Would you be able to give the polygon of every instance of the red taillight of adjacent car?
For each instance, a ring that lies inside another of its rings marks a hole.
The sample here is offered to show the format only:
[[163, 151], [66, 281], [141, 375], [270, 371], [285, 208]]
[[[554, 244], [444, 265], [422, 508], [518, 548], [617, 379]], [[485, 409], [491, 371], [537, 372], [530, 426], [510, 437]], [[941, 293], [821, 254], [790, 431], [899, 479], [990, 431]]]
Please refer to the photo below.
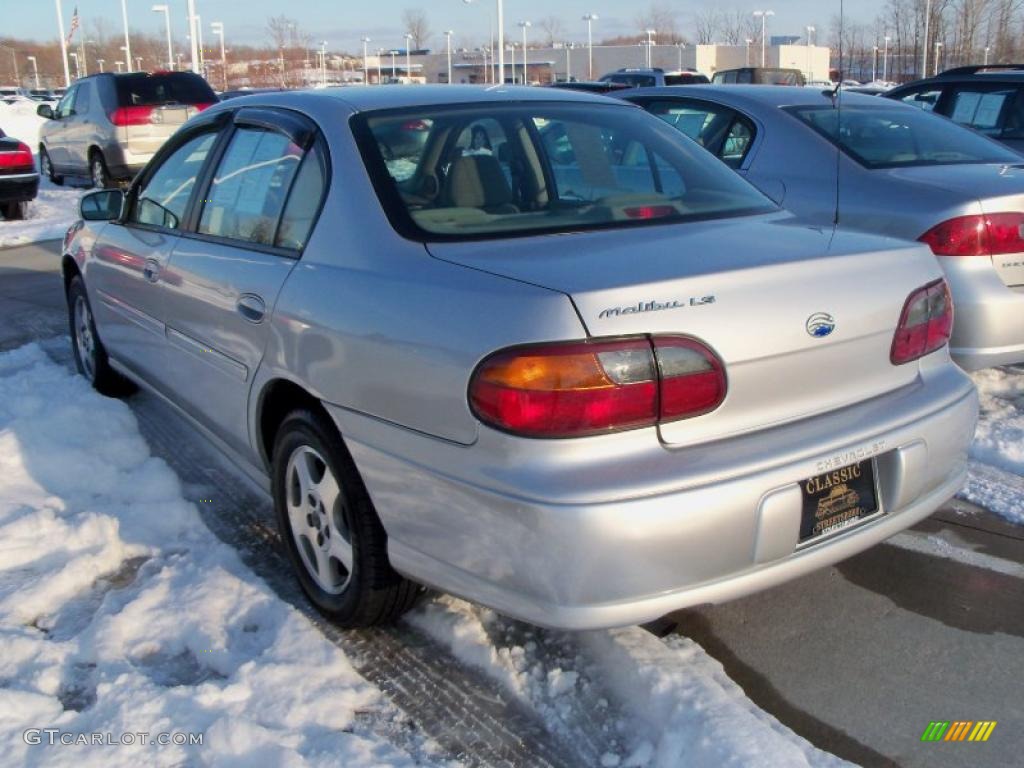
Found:
[[656, 337], [547, 344], [503, 350], [490, 356], [479, 365], [470, 382], [469, 399], [474, 413], [485, 423], [516, 434], [531, 437], [575, 437], [649, 426], [703, 414], [719, 406], [726, 394], [724, 368], [714, 354], [700, 342], [684, 337]]
[[939, 280], [915, 291], [909, 296], [904, 306], [892, 345], [890, 359], [895, 366], [913, 361], [939, 349], [949, 342], [953, 324], [953, 304], [946, 280]]
[[1010, 212], [957, 217], [938, 224], [918, 239], [930, 246], [934, 254], [941, 256], [985, 256], [1024, 252], [1024, 213]]
[[110, 120], [115, 126], [122, 127], [142, 125], [146, 125], [151, 123], [154, 107], [150, 106], [126, 106], [119, 107], [110, 113]]
[[26, 144], [19, 142], [16, 149], [12, 151], [0, 151], [0, 171], [11, 173], [32, 172], [34, 169], [34, 162], [31, 150]]

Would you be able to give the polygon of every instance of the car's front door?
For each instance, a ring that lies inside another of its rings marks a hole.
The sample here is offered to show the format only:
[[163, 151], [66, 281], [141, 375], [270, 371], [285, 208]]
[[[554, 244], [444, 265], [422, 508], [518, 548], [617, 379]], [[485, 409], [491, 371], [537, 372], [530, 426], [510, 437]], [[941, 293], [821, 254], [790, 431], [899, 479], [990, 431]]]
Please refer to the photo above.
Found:
[[93, 98], [93, 82], [86, 81], [75, 85], [75, 95], [72, 112], [63, 122], [63, 137], [68, 167], [75, 175], [86, 175], [89, 171], [88, 151], [91, 137], [93, 135], [91, 111]]
[[66, 172], [70, 169], [70, 158], [67, 147], [67, 133], [70, 119], [73, 114], [73, 107], [78, 89], [77, 85], [71, 87], [61, 99], [53, 111], [53, 119], [47, 126], [45, 144], [52, 164], [55, 170]]
[[200, 208], [194, 214], [194, 232], [176, 243], [167, 274], [166, 319], [170, 375], [175, 401], [237, 452], [248, 452], [247, 404], [251, 382], [264, 354], [271, 312], [283, 284], [298, 259], [319, 207], [326, 182], [325, 155], [313, 124], [292, 113], [252, 108], [239, 110], [232, 133], [215, 169], [207, 175]]
[[111, 222], [100, 232], [87, 267], [86, 284], [100, 336], [110, 356], [159, 390], [166, 390], [166, 345], [164, 315], [164, 294], [167, 289], [166, 266], [186, 220], [198, 179], [216, 142], [218, 131], [214, 124], [182, 135], [157, 157], [129, 193], [126, 212], [120, 221]]

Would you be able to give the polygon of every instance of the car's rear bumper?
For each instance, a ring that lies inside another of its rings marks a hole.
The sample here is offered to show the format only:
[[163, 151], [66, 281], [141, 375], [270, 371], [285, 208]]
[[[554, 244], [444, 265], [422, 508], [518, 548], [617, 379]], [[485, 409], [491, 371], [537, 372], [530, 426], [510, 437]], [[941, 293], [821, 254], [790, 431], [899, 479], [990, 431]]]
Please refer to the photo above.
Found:
[[[987, 259], [960, 258], [956, 264], [944, 264], [954, 300], [954, 328], [951, 340], [951, 353], [958, 364], [968, 371], [995, 366], [1024, 363], [1024, 287], [1009, 287], [1004, 284]], [[951, 261], [954, 257], [939, 260], [945, 262]]]
[[22, 174], [0, 175], [0, 203], [20, 202], [33, 200], [37, 195], [40, 178], [38, 173], [33, 172]]
[[[942, 352], [911, 387], [827, 415], [701, 446], [668, 451], [650, 430], [572, 441], [521, 440], [483, 429], [475, 446], [456, 446], [331, 407], [387, 531], [392, 565], [410, 577], [540, 625], [577, 629], [636, 624], [694, 604], [724, 601], [778, 584], [855, 554], [928, 516], [960, 489], [966, 477], [966, 454], [977, 416], [977, 395], [969, 380]], [[802, 548], [798, 546], [801, 503], [798, 483], [824, 471], [870, 457], [875, 457], [883, 512], [842, 533]]]
[[103, 151], [109, 174], [114, 180], [132, 180], [137, 173], [143, 169], [155, 153], [151, 152], [143, 153], [132, 152], [130, 148], [119, 142], [109, 144]]

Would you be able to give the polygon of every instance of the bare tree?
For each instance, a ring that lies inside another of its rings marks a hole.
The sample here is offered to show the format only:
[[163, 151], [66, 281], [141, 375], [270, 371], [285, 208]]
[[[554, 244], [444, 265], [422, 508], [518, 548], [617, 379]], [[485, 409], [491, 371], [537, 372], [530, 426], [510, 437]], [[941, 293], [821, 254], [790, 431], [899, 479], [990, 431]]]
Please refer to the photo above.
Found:
[[655, 2], [644, 12], [637, 15], [636, 23], [640, 30], [654, 30], [656, 44], [671, 44], [685, 41], [683, 37], [678, 34], [676, 26], [676, 12], [669, 4], [662, 2]]
[[694, 13], [693, 26], [696, 44], [709, 44], [714, 42], [720, 26], [720, 14], [714, 7], [708, 7]]
[[411, 42], [414, 49], [422, 49], [431, 35], [429, 26], [425, 12], [420, 9], [407, 9], [403, 11], [402, 18], [403, 23], [406, 32], [412, 36]]
[[556, 16], [547, 16], [540, 21], [537, 26], [543, 33], [545, 43], [549, 48], [564, 40], [565, 36], [565, 29], [561, 19]]
[[295, 21], [283, 15], [268, 18], [266, 28], [267, 33], [272, 41], [274, 48], [282, 49], [290, 45], [294, 38]]
[[754, 40], [760, 40], [760, 26], [749, 11], [735, 9], [723, 12], [717, 16], [719, 40], [727, 45], [743, 45], [747, 39]]

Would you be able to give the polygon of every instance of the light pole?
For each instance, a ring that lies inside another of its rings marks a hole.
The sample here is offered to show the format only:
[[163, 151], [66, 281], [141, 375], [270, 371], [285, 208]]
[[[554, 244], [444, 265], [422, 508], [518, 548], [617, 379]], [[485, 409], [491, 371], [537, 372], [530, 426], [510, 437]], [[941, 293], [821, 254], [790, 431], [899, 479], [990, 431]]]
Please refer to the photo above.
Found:
[[990, 49], [989, 45], [984, 48], [984, 65], [987, 66], [989, 62], [989, 57]]
[[[497, 41], [498, 51], [498, 69], [500, 73], [500, 83], [504, 83], [504, 27], [503, 4], [503, 0], [497, 0], [497, 23], [498, 37]], [[513, 83], [514, 81], [514, 66], [513, 68]]]
[[587, 24], [588, 56], [588, 80], [594, 80], [593, 67], [593, 54], [592, 31], [592, 23], [599, 19], [598, 15], [593, 13], [587, 13], [582, 18]]
[[127, 15], [126, 0], [121, 0], [123, 22], [125, 41], [125, 45], [123, 48], [129, 68], [132, 60], [130, 49], [130, 43], [128, 19]]
[[181, 53], [177, 53], [175, 54], [176, 64], [176, 71], [181, 71], [181, 61], [182, 55]]
[[573, 47], [573, 43], [567, 42], [563, 44], [566, 52], [566, 82], [571, 82], [571, 51]]
[[523, 85], [529, 85], [527, 51], [527, 29], [531, 26], [531, 22], [528, 20], [518, 22], [518, 26], [522, 29], [523, 43], [522, 53], [523, 63]]
[[223, 22], [215, 21], [211, 23], [211, 30], [219, 37], [221, 56], [223, 90], [227, 91], [226, 49], [225, 51], [224, 26]]
[[891, 39], [890, 36], [884, 36], [883, 59], [882, 78], [883, 82], [888, 82], [887, 69], [888, 47]]
[[654, 37], [656, 33], [656, 30], [648, 29], [645, 32], [647, 36], [647, 67], [652, 68], [652, 50], [654, 43]]
[[101, 58], [97, 58], [97, 65], [98, 63], [100, 73], [104, 72], [105, 59]]
[[512, 85], [516, 84], [515, 56], [515, 42], [510, 43], [511, 63], [511, 75]]
[[27, 60], [31, 62], [33, 67], [34, 74], [35, 88], [38, 89], [40, 88], [40, 84], [37, 65], [37, 61], [36, 56], [27, 56]]
[[382, 57], [384, 54], [384, 49], [378, 47], [377, 54], [377, 85], [383, 85], [382, 74]]
[[327, 84], [327, 76], [326, 53], [327, 41], [322, 41], [320, 54], [321, 58], [321, 83], [324, 88]]
[[[195, 11], [195, 0], [188, 0], [188, 20], [191, 58], [191, 70], [198, 73], [200, 70], [200, 60], [199, 45], [197, 31], [198, 20]], [[284, 85], [284, 67], [283, 50], [281, 51], [281, 59], [282, 85]]]
[[686, 46], [682, 41], [675, 43], [678, 53], [678, 70], [682, 72], [683, 66], [682, 59], [683, 53], [682, 53]]
[[411, 82], [411, 42], [413, 38], [412, 34], [407, 32], [404, 36], [406, 41], [406, 46], [405, 50], [406, 54], [406, 78], [408, 82]]
[[746, 38], [745, 41], [746, 46], [745, 61], [746, 66], [750, 67], [750, 46], [753, 41], [751, 38]]
[[136, 58], [135, 56], [136, 64], [136, 71], [143, 71], [142, 63], [143, 57], [139, 56], [137, 56]]
[[172, 49], [172, 43], [170, 19], [169, 8], [168, 4], [154, 4], [151, 9], [154, 12], [162, 12], [165, 16], [165, 21], [168, 62], [168, 68], [174, 70], [174, 59]]
[[392, 81], [393, 84], [397, 79], [396, 60], [395, 58], [398, 52], [394, 49], [390, 50], [391, 59]]
[[122, 63], [126, 65], [126, 70], [130, 71], [131, 65], [131, 59], [126, 55], [127, 47], [125, 46], [119, 46], [119, 49], [125, 54], [125, 58]]
[[452, 52], [451, 47], [451, 40], [453, 33], [452, 29], [444, 32], [446, 39], [447, 67], [447, 81], [449, 85], [452, 84], [452, 60], [451, 56]]
[[806, 40], [807, 50], [807, 58], [808, 80], [813, 81], [812, 57], [810, 47], [811, 49], [811, 41], [812, 35], [816, 33], [816, 29], [812, 24], [805, 27], [807, 34]]
[[921, 77], [927, 77], [929, 40], [930, 19], [931, 5], [931, 0], [927, 0], [926, 4], [924, 34], [924, 43], [922, 47], [922, 62]]
[[60, 38], [59, 38], [61, 50], [63, 70], [65, 79], [65, 86], [70, 87], [71, 82], [68, 62], [67, 49], [67, 40], [65, 35], [62, 8], [61, 5], [61, 0], [56, 0], [56, 12], [58, 21]]
[[776, 14], [771, 10], [757, 10], [753, 12], [753, 17], [761, 17], [761, 36], [762, 58], [761, 66], [766, 67], [766, 22], [768, 17]]
[[873, 84], [876, 80], [877, 74], [877, 56], [879, 49], [877, 45], [873, 46], [872, 69], [872, 76], [871, 81]]
[[79, 56], [76, 52], [70, 52], [69, 56], [73, 58], [75, 62], [76, 75], [76, 79], [81, 79], [82, 76], [81, 71], [81, 67], [80, 63]]
[[936, 41], [935, 46], [935, 64], [934, 73], [936, 76], [939, 74], [940, 66], [940, 60], [941, 50], [943, 46], [943, 41]]
[[370, 81], [369, 80], [368, 46], [368, 44], [372, 40], [365, 36], [362, 40], [364, 52], [364, 58], [363, 62], [364, 66], [363, 71], [363, 75], [364, 85], [368, 85]]
[[117, 72], [120, 73], [123, 71], [124, 62], [122, 61], [116, 61], [115, 64], [117, 68]]
[[205, 55], [203, 43], [203, 31], [201, 21], [201, 16], [197, 14], [195, 17], [195, 26], [197, 33], [198, 41], [199, 63], [200, 73], [206, 78]]

